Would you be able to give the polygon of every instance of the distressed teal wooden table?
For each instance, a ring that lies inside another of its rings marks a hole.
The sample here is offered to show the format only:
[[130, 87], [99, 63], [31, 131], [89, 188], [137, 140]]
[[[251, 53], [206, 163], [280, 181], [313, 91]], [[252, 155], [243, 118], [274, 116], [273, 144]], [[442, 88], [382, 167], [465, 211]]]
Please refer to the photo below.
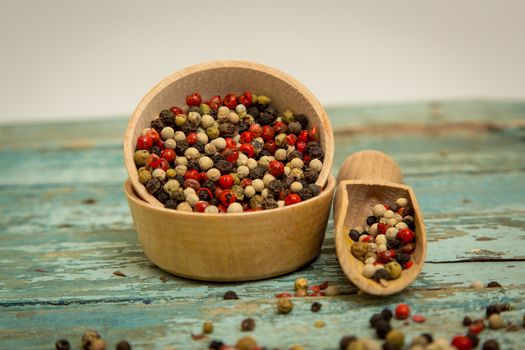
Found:
[[[481, 318], [488, 303], [511, 303], [513, 310], [503, 314], [505, 320], [520, 324], [525, 308], [525, 102], [458, 101], [453, 102], [332, 108], [328, 110], [335, 130], [336, 152], [334, 173], [348, 153], [367, 148], [377, 149], [391, 154], [404, 171], [406, 180], [415, 190], [425, 215], [428, 232], [428, 257], [422, 276], [409, 288], [396, 296], [381, 298], [361, 295], [347, 281], [338, 266], [330, 220], [321, 256], [301, 271], [277, 278], [249, 283], [221, 284], [195, 282], [168, 275], [147, 260], [140, 249], [122, 189], [125, 173], [122, 157], [121, 142], [127, 120], [111, 118], [91, 122], [2, 126], [0, 194], [0, 349], [52, 349], [57, 338], [68, 338], [77, 350], [82, 332], [90, 328], [98, 330], [107, 341], [111, 350], [119, 339], [128, 339], [135, 349], [205, 349], [212, 338], [232, 343], [245, 334], [240, 331], [240, 320], [253, 317], [258, 325], [252, 334], [263, 346], [287, 348], [299, 343], [306, 349], [337, 349], [339, 338], [349, 334], [374, 337], [367, 321], [371, 314], [400, 302], [410, 303], [414, 311], [428, 317], [423, 324], [394, 322], [409, 338], [424, 331], [448, 338], [466, 331], [460, 324], [465, 314]], [[295, 299], [295, 310], [290, 315], [276, 315], [274, 294], [293, 290], [293, 281], [301, 275], [316, 284], [325, 281], [341, 287], [343, 294], [336, 297]], [[514, 331], [483, 331], [481, 339], [497, 338], [506, 350], [525, 348], [525, 328]], [[194, 341], [190, 333], [199, 331], [204, 320], [212, 320], [216, 328], [211, 337]], [[474, 280], [499, 282], [503, 288], [474, 289], [469, 286]], [[241, 297], [238, 301], [222, 301], [223, 292], [232, 289]], [[320, 313], [311, 313], [310, 306], [314, 300], [323, 303]], [[326, 321], [326, 326], [320, 329], [313, 326], [316, 320]], [[121, 271], [125, 276], [115, 276], [114, 271]]]

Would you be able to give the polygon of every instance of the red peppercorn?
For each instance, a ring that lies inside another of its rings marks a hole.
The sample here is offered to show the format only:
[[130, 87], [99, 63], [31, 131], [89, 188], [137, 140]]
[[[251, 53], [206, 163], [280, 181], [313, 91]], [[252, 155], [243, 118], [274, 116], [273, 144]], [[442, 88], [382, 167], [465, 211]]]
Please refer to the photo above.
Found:
[[202, 100], [201, 95], [197, 92], [195, 92], [190, 95], [186, 96], [186, 104], [189, 106], [198, 106], [201, 104]]
[[288, 298], [292, 297], [292, 294], [285, 292], [284, 293], [280, 293], [275, 296], [277, 298]]
[[221, 153], [221, 154], [225, 159], [227, 161], [233, 163], [237, 161], [239, 157], [239, 151], [235, 150], [237, 149], [225, 148]]
[[193, 179], [197, 181], [200, 181], [201, 179], [200, 173], [197, 170], [193, 169], [188, 169], [184, 175], [184, 179]]
[[400, 248], [400, 252], [407, 254], [412, 254], [414, 252], [415, 248], [415, 244], [413, 243], [409, 243], [404, 245]]
[[233, 150], [237, 149], [237, 144], [234, 139], [230, 137], [226, 137], [228, 138], [225, 138], [226, 144], [226, 148], [232, 149]]
[[394, 259], [396, 254], [395, 255], [395, 250], [392, 249], [388, 250], [382, 251], [377, 254], [377, 260], [382, 263], [386, 263]]
[[276, 134], [285, 133], [287, 130], [288, 129], [287, 124], [282, 121], [278, 121], [274, 123], [273, 126], [274, 131]]
[[243, 153], [250, 158], [251, 158], [254, 156], [255, 152], [253, 145], [249, 143], [244, 143], [239, 147], [239, 151]]
[[189, 145], [192, 145], [196, 143], [197, 141], [197, 134], [195, 132], [191, 132], [187, 134], [186, 140]]
[[319, 137], [318, 130], [316, 126], [314, 126], [309, 132], [309, 140], [318, 142], [319, 141]]
[[253, 136], [254, 136], [250, 131], [246, 131], [242, 133], [241, 132], [240, 138], [240, 142], [243, 143], [249, 143], [253, 140]]
[[367, 243], [371, 242], [371, 236], [367, 235], [363, 235], [363, 239], [362, 237], [361, 241]]
[[239, 103], [244, 105], [247, 107], [251, 105], [252, 103], [252, 95], [249, 91], [245, 91], [242, 95], [238, 97], [238, 101]]
[[298, 203], [302, 201], [300, 196], [296, 194], [289, 194], [285, 199], [285, 205], [287, 206], [292, 205]]
[[378, 233], [381, 234], [385, 234], [387, 229], [389, 228], [389, 225], [381, 223], [380, 222], [377, 226]]
[[189, 187], [195, 189], [193, 190], [198, 191], [200, 188], [200, 182], [194, 179], [186, 179], [188, 180], [184, 180], [182, 184], [182, 188], [185, 189]]
[[137, 141], [136, 146], [137, 150], [146, 150], [150, 149], [153, 145], [153, 141], [151, 137], [147, 135], [140, 135], [137, 139]]
[[308, 164], [310, 162], [311, 158], [311, 156], [309, 155], [304, 155], [303, 159], [303, 163], [306, 164]]
[[200, 201], [195, 204], [194, 208], [196, 212], [204, 212], [207, 207], [211, 205], [208, 202], [204, 201]]
[[390, 210], [390, 206], [386, 204], [383, 204], [383, 205], [385, 209], [386, 210]]
[[234, 180], [232, 176], [230, 175], [222, 175], [219, 180], [219, 184], [221, 188], [226, 189], [230, 188], [233, 186], [234, 182]]
[[265, 149], [272, 155], [274, 155], [277, 149], [277, 148], [276, 144], [274, 140], [270, 140], [265, 143], [264, 148]]
[[406, 228], [399, 230], [399, 232], [397, 234], [397, 238], [399, 239], [405, 244], [411, 243], [414, 240], [415, 236], [414, 232], [407, 228]]
[[294, 146], [297, 141], [297, 136], [294, 135], [294, 134], [290, 134], [286, 136], [287, 144], [291, 146]]
[[160, 142], [160, 136], [158, 132], [154, 129], [153, 128], [149, 128], [146, 132], [145, 134], [150, 137], [154, 141], [152, 142], [157, 143], [159, 140]]
[[482, 331], [484, 330], [484, 325], [483, 321], [479, 322], [475, 322], [469, 326], [469, 332], [473, 334], [478, 334]]
[[161, 157], [168, 161], [168, 162], [172, 162], [176, 157], [176, 153], [173, 149], [169, 149], [169, 148], [161, 151]]
[[214, 194], [215, 198], [219, 199], [222, 192], [223, 191], [222, 188], [218, 187], [216, 187], [214, 191]]
[[225, 209], [231, 204], [235, 202], [237, 198], [236, 197], [233, 191], [229, 189], [223, 189], [219, 197], [219, 201], [226, 207]]
[[295, 146], [297, 151], [301, 152], [299, 153], [304, 153], [304, 151], [306, 147], [306, 143], [302, 141], [298, 141]]
[[183, 114], [183, 110], [180, 108], [176, 106], [173, 106], [169, 109], [175, 116], [179, 114]]
[[327, 289], [327, 288], [329, 284], [329, 282], [327, 281], [324, 282], [319, 285], [320, 290], [324, 290]]
[[413, 321], [417, 323], [422, 323], [426, 321], [426, 318], [422, 315], [413, 315], [412, 318]]
[[146, 165], [151, 168], [155, 169], [159, 167], [160, 163], [160, 158], [159, 156], [155, 154], [151, 154], [146, 161]]
[[407, 319], [410, 315], [410, 307], [406, 304], [398, 304], [395, 309], [395, 313], [394, 311], [395, 318], [399, 320], [403, 320]]
[[161, 158], [160, 160], [159, 167], [160, 168], [164, 170], [165, 171], [167, 171], [170, 167], [169, 162], [165, 159]]
[[216, 110], [220, 107], [222, 102], [221, 97], [220, 95], [217, 95], [210, 98], [209, 105], [212, 110]]
[[236, 107], [237, 103], [237, 99], [235, 95], [231, 93], [230, 93], [226, 95], [223, 100], [223, 105], [229, 108], [229, 109], [233, 109]]
[[455, 347], [459, 350], [471, 350], [473, 345], [471, 340], [469, 337], [465, 336], [457, 336], [452, 339], [451, 345]]
[[164, 143], [164, 141], [160, 140], [159, 140], [155, 143], [155, 147], [156, 145], [159, 149], [163, 150], [165, 148]]
[[243, 179], [242, 179], [240, 183], [240, 186], [244, 188], [250, 185], [251, 185], [252, 181], [251, 179], [247, 178]]
[[227, 211], [227, 206], [226, 206], [223, 204], [219, 204], [218, 207], [219, 212], [222, 213], [226, 213]]
[[414, 261], [412, 260], [410, 260], [404, 265], [405, 269], [408, 269], [412, 267], [414, 263]]
[[269, 162], [268, 167], [268, 172], [276, 178], [282, 176], [284, 173], [284, 166], [282, 162], [275, 160], [273, 160]]
[[302, 131], [301, 131], [298, 137], [299, 140], [306, 143], [309, 141], [309, 135], [308, 131], [304, 130]]
[[255, 123], [250, 126], [249, 130], [255, 137], [259, 137], [262, 133], [262, 129], [261, 125]]
[[266, 141], [273, 139], [275, 134], [274, 130], [271, 126], [267, 125], [266, 125], [262, 127], [262, 132], [261, 136], [265, 142]]

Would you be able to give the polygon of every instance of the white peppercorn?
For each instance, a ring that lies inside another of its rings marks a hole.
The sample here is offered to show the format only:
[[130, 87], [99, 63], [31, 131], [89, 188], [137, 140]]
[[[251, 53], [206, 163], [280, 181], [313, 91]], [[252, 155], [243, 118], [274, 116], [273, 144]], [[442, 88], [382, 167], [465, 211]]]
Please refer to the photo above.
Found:
[[187, 166], [183, 165], [177, 165], [175, 168], [175, 172], [176, 170], [177, 175], [183, 176], [187, 171]]
[[239, 213], [243, 212], [243, 209], [241, 204], [237, 202], [234, 202], [228, 206], [227, 211], [229, 213]]
[[398, 234], [399, 229], [395, 227], [390, 227], [386, 230], [385, 234], [387, 239], [393, 239], [397, 237], [397, 232]]
[[172, 137], [164, 142], [164, 147], [168, 149], [175, 149], [176, 147], [176, 142]]
[[394, 217], [398, 222], [403, 220], [403, 218], [400, 214], [396, 213], [394, 213]]
[[245, 166], [247, 164], [248, 156], [242, 153], [239, 153], [239, 156], [237, 160], [237, 165], [239, 166], [243, 165]]
[[238, 114], [236, 112], [232, 111], [230, 111], [229, 116], [229, 122], [233, 124], [237, 124], [238, 123], [240, 119]]
[[286, 176], [290, 176], [289, 175], [291, 171], [291, 168], [287, 166], [285, 166], [284, 169], [284, 173]]
[[387, 241], [387, 239], [385, 235], [383, 234], [378, 234], [375, 239], [375, 243], [378, 245], [382, 244], [386, 245]]
[[270, 161], [274, 160], [272, 159], [273, 157], [268, 156], [264, 156], [260, 158], [258, 162], [259, 165], [264, 167], [267, 168]]
[[377, 269], [376, 266], [371, 263], [369, 264], [365, 264], [362, 271], [362, 275], [367, 278], [371, 278], [373, 276]]
[[208, 144], [209, 139], [206, 133], [200, 132], [196, 134], [197, 138], [197, 142], [198, 142], [205, 145]]
[[290, 176], [295, 179], [298, 180], [304, 179], [304, 175], [302, 170], [298, 168], [294, 168], [290, 170]]
[[187, 198], [188, 195], [195, 194], [196, 194], [196, 192], [193, 188], [189, 187], [188, 187], [184, 189], [184, 193]]
[[178, 205], [176, 210], [181, 211], [189, 212], [193, 212], [193, 208], [192, 207], [189, 203], [185, 201], [186, 202], [182, 202], [179, 204]]
[[166, 177], [166, 173], [163, 169], [159, 168], [158, 168], [154, 170], [153, 169], [152, 176], [154, 177], [160, 180], [160, 181], [164, 181]]
[[204, 156], [200, 158], [198, 162], [200, 167], [203, 171], [206, 171], [212, 168], [214, 164], [212, 159], [206, 156]]
[[368, 251], [374, 253], [377, 251], [377, 247], [378, 247], [376, 243], [368, 243]]
[[219, 170], [215, 168], [210, 168], [206, 173], [207, 179], [213, 182], [214, 182], [218, 181], [221, 175], [220, 171]]
[[217, 120], [221, 123], [227, 122], [229, 118], [230, 109], [229, 108], [225, 106], [220, 106], [217, 113]]
[[235, 107], [235, 111], [239, 114], [240, 117], [244, 117], [245, 116], [247, 112], [246, 107], [244, 104], [239, 104]]
[[302, 169], [304, 165], [304, 162], [299, 158], [295, 158], [290, 161], [290, 167], [293, 169], [297, 168], [298, 169]]
[[219, 212], [218, 207], [214, 206], [215, 205], [211, 205], [207, 207], [206, 207], [204, 211], [206, 213], [214, 214], [218, 214]]
[[174, 135], [173, 139], [178, 142], [181, 142], [186, 140], [186, 135], [181, 131], [176, 131]]
[[386, 224], [388, 223], [388, 219], [387, 219], [383, 217], [379, 219], [379, 223]]
[[219, 151], [223, 150], [226, 146], [226, 142], [224, 138], [220, 137], [216, 138], [211, 141], [211, 144], [215, 146], [218, 151]]
[[166, 140], [171, 139], [173, 138], [175, 134], [175, 130], [173, 128], [169, 127], [164, 127], [161, 131], [161, 135], [162, 139]]
[[176, 157], [175, 162], [176, 165], [183, 165], [187, 166], [188, 164], [188, 159], [183, 156], [178, 156], [180, 157]]
[[208, 155], [212, 155], [218, 152], [214, 144], [209, 143], [207, 144], [206, 144], [204, 148], [204, 152]]
[[200, 154], [198, 150], [194, 147], [191, 147], [187, 149], [186, 150], [184, 153], [185, 157], [189, 160], [194, 159], [192, 160], [197, 160], [200, 156]]
[[269, 183], [274, 180], [275, 180], [275, 177], [272, 175], [267, 173], [267, 174], [264, 175], [262, 181], [263, 179], [263, 182], [266, 188], [267, 186], [268, 188]]
[[384, 214], [383, 215], [384, 218], [389, 219], [393, 218], [394, 216], [394, 212], [391, 210], [386, 210]]
[[202, 128], [206, 129], [214, 124], [215, 120], [214, 119], [211, 115], [206, 114], [202, 116], [201, 120], [201, 124]]
[[241, 166], [238, 166], [236, 171], [239, 177], [240, 178], [242, 179], [247, 177], [249, 174], [249, 169], [248, 167], [244, 165], [239, 165]]
[[190, 194], [186, 196], [186, 202], [187, 202], [192, 206], [190, 207], [194, 207], [196, 203], [200, 200], [198, 196], [195, 194]]
[[202, 118], [200, 113], [193, 111], [192, 111], [188, 113], [187, 120], [191, 123], [195, 125], [199, 125], [201, 121], [201, 117]]
[[281, 161], [281, 162], [286, 160], [287, 158], [287, 154], [286, 150], [282, 149], [277, 149], [274, 155], [275, 159]]
[[244, 191], [244, 195], [248, 198], [249, 198], [253, 197], [256, 193], [256, 191], [254, 187], [250, 185], [249, 185], [245, 187]]
[[383, 252], [387, 250], [387, 248], [386, 244], [380, 244], [378, 245], [377, 246], [377, 250], [376, 252], [378, 253]]
[[297, 182], [293, 182], [290, 186], [290, 191], [294, 193], [296, 193], [302, 190], [303, 189], [303, 185], [299, 182], [295, 181]]
[[357, 226], [353, 228], [355, 229], [354, 230], [358, 231], [360, 234], [364, 232], [365, 231], [363, 227], [361, 226]]
[[257, 161], [255, 159], [251, 158], [249, 158], [246, 163], [246, 165], [250, 170], [255, 169], [258, 165]]
[[398, 198], [395, 203], [396, 203], [397, 206], [402, 207], [406, 207], [408, 204], [408, 199], [404, 198]]
[[369, 235], [376, 236], [378, 233], [378, 225], [377, 223], [373, 223], [375, 224], [371, 225], [368, 232], [371, 234]]
[[171, 198], [172, 196], [172, 194], [181, 187], [178, 181], [173, 179], [172, 179], [166, 182], [163, 187], [164, 191], [170, 195]]
[[412, 222], [414, 222], [414, 217], [410, 215], [405, 216], [403, 219], [406, 220], [408, 220]]
[[376, 204], [372, 209], [372, 214], [376, 217], [380, 217], [384, 215], [386, 211], [386, 209], [383, 204]]
[[395, 226], [395, 228], [399, 229], [399, 230], [403, 229], [408, 228], [408, 225], [404, 222], [400, 221], [402, 222], [398, 222]]
[[387, 224], [390, 226], [395, 226], [398, 222], [398, 220], [394, 218], [390, 218], [389, 220], [388, 218]]
[[277, 200], [278, 207], [284, 207], [285, 205], [285, 201], [283, 200], [279, 200], [278, 202]]
[[376, 261], [376, 257], [368, 257], [367, 259], [366, 257], [365, 264], [374, 264]]
[[315, 158], [310, 161], [309, 166], [310, 168], [318, 172], [320, 172], [322, 170], [322, 166], [323, 164], [319, 159]]
[[254, 179], [256, 180], [253, 180], [251, 185], [252, 185], [254, 189], [258, 192], [260, 192], [265, 188], [265, 184], [264, 184], [263, 180], [259, 179]]

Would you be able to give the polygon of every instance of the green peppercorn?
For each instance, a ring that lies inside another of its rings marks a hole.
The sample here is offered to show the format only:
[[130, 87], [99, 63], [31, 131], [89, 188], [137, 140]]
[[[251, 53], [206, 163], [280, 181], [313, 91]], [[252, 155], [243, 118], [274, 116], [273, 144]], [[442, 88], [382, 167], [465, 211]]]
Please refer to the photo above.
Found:
[[218, 138], [220, 135], [220, 131], [218, 126], [213, 125], [213, 126], [208, 127], [206, 130], [206, 134], [209, 138], [211, 140]]
[[282, 119], [286, 124], [288, 124], [294, 121], [294, 115], [292, 110], [288, 109], [287, 109], [283, 112]]
[[291, 300], [288, 298], [282, 298], [278, 300], [277, 305], [277, 309], [279, 313], [283, 314], [287, 314], [292, 311], [294, 306], [292, 300]]
[[249, 204], [250, 208], [257, 208], [261, 207], [264, 200], [264, 198], [260, 195], [255, 195], [251, 198], [250, 199]]
[[272, 100], [268, 97], [264, 95], [260, 95], [258, 96], [257, 97], [257, 103], [263, 105], [269, 104], [271, 101]]
[[368, 246], [366, 243], [358, 242], [354, 242], [351, 247], [351, 251], [354, 256], [355, 257], [359, 259], [363, 259], [364, 257], [368, 252]]
[[209, 321], [207, 321], [203, 323], [203, 327], [202, 327], [204, 335], [205, 334], [209, 334], [213, 332], [213, 323]]
[[402, 266], [396, 261], [392, 261], [388, 263], [385, 266], [386, 271], [389, 273], [390, 277], [390, 279], [396, 279], [400, 277], [402, 272]]
[[244, 198], [244, 191], [245, 191], [243, 187], [238, 185], [233, 185], [231, 189], [234, 193], [237, 199], [242, 201]]
[[204, 103], [201, 103], [200, 106], [199, 105], [201, 115], [206, 115], [210, 113], [211, 109], [209, 105]]
[[182, 114], [178, 114], [175, 118], [175, 124], [179, 127], [183, 126], [186, 123], [187, 119], [186, 115]]
[[183, 189], [181, 188], [177, 188], [179, 189], [174, 190], [170, 193], [170, 197], [175, 200], [180, 201], [184, 201], [186, 197], [186, 195]]
[[404, 343], [404, 337], [403, 333], [397, 330], [392, 330], [387, 333], [385, 340], [386, 342], [391, 344], [395, 346], [396, 348], [400, 349], [403, 347]]
[[166, 175], [168, 178], [169, 179], [173, 179], [175, 178], [177, 174], [175, 170], [176, 169], [171, 168], [167, 170], [166, 171]]
[[275, 143], [278, 147], [282, 147], [287, 145], [287, 135], [284, 133], [280, 133], [282, 134], [278, 134], [275, 138]]
[[140, 169], [138, 173], [139, 177], [139, 182], [143, 184], [146, 184], [152, 177], [152, 175], [150, 171], [146, 169], [142, 168], [144, 169]]
[[146, 150], [136, 150], [134, 154], [134, 158], [135, 164], [139, 167], [145, 166], [146, 162], [146, 161], [150, 155], [150, 153]]

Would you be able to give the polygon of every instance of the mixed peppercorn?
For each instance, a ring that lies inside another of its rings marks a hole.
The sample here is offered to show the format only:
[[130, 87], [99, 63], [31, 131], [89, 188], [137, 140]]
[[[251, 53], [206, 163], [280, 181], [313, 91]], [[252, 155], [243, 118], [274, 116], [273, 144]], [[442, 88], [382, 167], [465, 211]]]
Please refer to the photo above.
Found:
[[184, 211], [215, 213], [232, 213], [270, 209], [291, 205], [317, 196], [322, 190], [315, 183], [323, 166], [324, 152], [320, 145], [317, 126], [309, 127], [307, 117], [287, 109], [281, 112], [274, 107], [269, 97], [245, 92], [241, 95], [228, 94], [223, 99], [219, 95], [211, 97], [206, 103], [197, 91], [186, 97], [187, 108], [183, 109], [175, 106], [161, 111], [158, 117], [151, 122], [151, 127], [143, 130], [137, 139], [134, 160], [138, 170], [139, 180], [150, 194], [154, 195], [166, 208]]
[[372, 209], [372, 214], [366, 218], [366, 225], [353, 228], [349, 231], [348, 235], [353, 242], [351, 246], [351, 252], [355, 258], [365, 263], [361, 275], [375, 280], [383, 284], [385, 280], [391, 280], [399, 278], [403, 270], [410, 268], [413, 264], [411, 257], [415, 249], [415, 226], [413, 209], [406, 198], [398, 198], [394, 204], [376, 204]]

